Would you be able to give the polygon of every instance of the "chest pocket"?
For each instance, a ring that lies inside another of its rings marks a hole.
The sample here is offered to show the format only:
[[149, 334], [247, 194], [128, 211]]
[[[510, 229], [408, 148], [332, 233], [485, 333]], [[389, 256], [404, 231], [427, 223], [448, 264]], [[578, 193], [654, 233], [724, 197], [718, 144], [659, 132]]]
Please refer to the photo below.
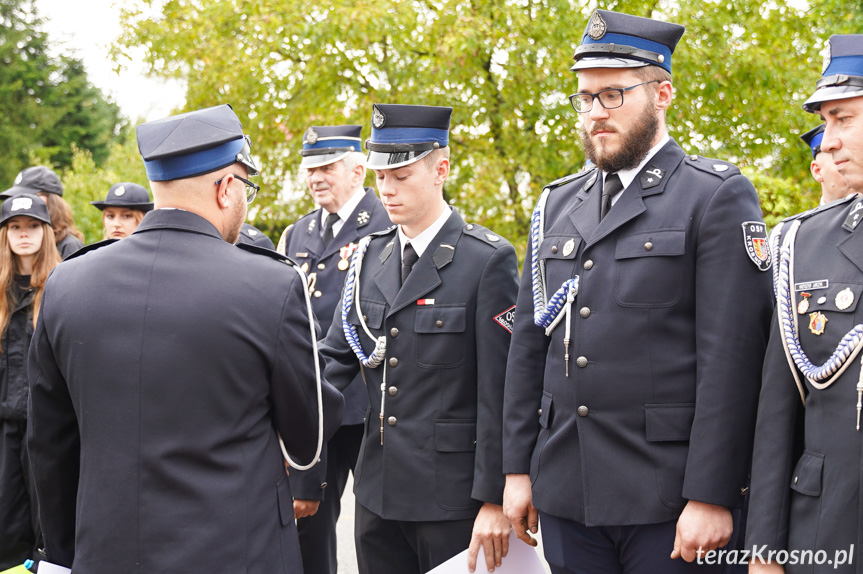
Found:
[[[831, 282], [827, 289], [795, 290], [793, 297], [793, 306], [796, 314], [798, 305], [803, 299], [801, 292], [809, 293], [809, 306], [803, 314], [798, 314], [800, 339], [804, 350], [813, 362], [820, 364], [829, 359], [844, 336], [861, 322], [861, 313], [857, 311], [860, 298], [863, 294], [863, 284]], [[818, 311], [826, 318], [826, 323], [819, 322]], [[823, 329], [822, 334], [814, 335], [819, 328]], [[826, 301], [820, 303], [822, 296]]]
[[466, 340], [464, 335], [467, 325], [467, 315], [465, 306], [436, 306], [429, 306], [417, 307], [414, 326], [418, 364], [423, 367], [455, 367], [461, 365], [464, 361], [466, 346], [474, 343]]
[[670, 307], [679, 302], [685, 280], [683, 276], [686, 235], [685, 230], [660, 230], [643, 232], [619, 238], [615, 253], [617, 271], [615, 282], [615, 296], [618, 304], [625, 307]]
[[560, 288], [563, 283], [578, 274], [576, 270], [576, 259], [582, 241], [580, 237], [569, 235], [554, 235], [545, 235], [537, 253], [537, 260], [545, 264], [546, 290], [546, 297], [550, 297]]

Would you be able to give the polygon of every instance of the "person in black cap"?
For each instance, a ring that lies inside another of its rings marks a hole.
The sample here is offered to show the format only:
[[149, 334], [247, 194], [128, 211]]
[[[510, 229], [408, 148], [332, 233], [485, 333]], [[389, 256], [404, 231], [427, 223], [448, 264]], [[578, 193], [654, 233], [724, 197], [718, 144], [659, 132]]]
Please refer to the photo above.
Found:
[[[392, 224], [373, 189], [363, 187], [366, 172], [361, 147], [361, 125], [311, 126], [304, 133], [301, 166], [311, 197], [319, 207], [287, 228], [279, 241], [278, 251], [296, 260], [308, 274], [312, 303], [323, 333], [328, 331], [345, 282], [349, 261], [360, 239], [368, 234], [388, 228]], [[362, 423], [369, 405], [362, 377], [358, 374], [344, 391], [345, 407], [341, 428], [327, 445], [326, 462], [306, 472], [291, 471], [290, 481], [296, 499], [294, 503], [305, 574], [337, 574], [337, 556], [336, 524], [340, 513], [340, 501], [350, 472], [355, 468], [363, 431]]]
[[0, 454], [0, 569], [5, 570], [34, 558], [39, 534], [36, 497], [33, 491], [27, 452], [24, 443], [27, 421], [28, 384], [26, 370], [26, 361], [30, 340], [39, 312], [43, 287], [50, 272], [60, 261], [46, 204], [36, 195], [23, 193], [14, 196], [0, 206], [0, 320]]
[[198, 572], [296, 573], [302, 570], [290, 494], [282, 453], [296, 457], [293, 467], [315, 463], [325, 440], [338, 428], [343, 401], [338, 392], [320, 379], [315, 329], [303, 273], [286, 258], [270, 250], [234, 244], [258, 187], [247, 179], [258, 173], [239, 121], [230, 106], [222, 105], [143, 124], [137, 127], [138, 143], [157, 205], [129, 238], [90, 245], [57, 267], [46, 284], [41, 313], [30, 351], [30, 425], [27, 438], [48, 560], [82, 573], [167, 572], [178, 568]]
[[49, 168], [42, 166], [35, 166], [24, 169], [17, 175], [13, 187], [0, 194], [0, 199], [5, 199], [20, 193], [36, 194], [44, 200], [47, 205], [53, 224], [54, 233], [57, 243], [57, 248], [63, 258], [75, 252], [83, 246], [84, 235], [75, 227], [73, 211], [67, 202], [62, 198], [63, 192], [63, 186], [57, 174]]
[[814, 179], [820, 183], [822, 191], [821, 204], [828, 203], [845, 197], [854, 191], [850, 188], [842, 175], [838, 170], [831, 154], [823, 151], [821, 147], [824, 129], [824, 123], [805, 133], [800, 138], [810, 146], [813, 155], [813, 159], [810, 165], [810, 171]]
[[587, 157], [597, 167], [548, 184], [536, 206], [522, 279], [506, 379], [503, 470], [507, 475], [504, 507], [517, 535], [527, 542], [541, 520], [545, 555], [553, 572], [666, 574], [721, 571], [726, 565], [697, 564], [699, 554], [725, 546], [739, 530], [733, 521], [744, 502], [761, 365], [770, 315], [770, 257], [758, 197], [750, 182], [732, 164], [685, 153], [667, 134], [666, 111], [672, 103], [672, 54], [685, 29], [678, 25], [598, 9], [591, 17], [574, 57], [579, 89], [570, 99], [581, 123], [581, 137]]
[[[863, 401], [863, 304], [863, 225], [863, 199], [856, 192], [848, 196], [794, 216], [777, 225], [771, 233], [771, 246], [777, 254], [775, 281], [776, 313], [765, 359], [755, 438], [746, 548], [756, 549], [749, 572], [757, 573], [863, 572], [863, 514], [860, 504], [863, 499], [863, 433], [860, 420]], [[819, 115], [825, 123], [820, 155], [830, 155], [837, 171], [853, 191], [863, 189], [863, 35], [839, 35], [829, 39], [828, 63], [813, 95], [803, 104], [806, 110]]]
[[150, 200], [149, 193], [142, 185], [129, 182], [121, 182], [110, 187], [104, 201], [94, 201], [90, 203], [98, 208], [102, 213], [104, 232], [104, 239], [119, 239], [130, 236], [142, 221], [145, 214], [153, 209], [153, 204]]
[[469, 224], [443, 199], [443, 186], [449, 174], [449, 127], [452, 108], [410, 105], [374, 104], [367, 168], [374, 170], [382, 202], [395, 226], [360, 240], [348, 271], [343, 296], [322, 347], [328, 380], [343, 390], [362, 372], [370, 404], [354, 480], [356, 553], [361, 574], [422, 574], [470, 546], [468, 567], [473, 571], [481, 547], [490, 570], [506, 555], [510, 525], [502, 514], [501, 429], [504, 372], [517, 286], [516, 252], [506, 240], [477, 224]]

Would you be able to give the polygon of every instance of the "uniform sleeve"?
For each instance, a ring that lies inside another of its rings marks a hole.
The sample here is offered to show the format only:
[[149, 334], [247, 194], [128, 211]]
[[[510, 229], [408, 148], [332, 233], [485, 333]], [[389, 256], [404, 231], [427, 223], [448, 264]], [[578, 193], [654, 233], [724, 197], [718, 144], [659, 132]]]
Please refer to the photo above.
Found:
[[[305, 280], [297, 273], [291, 282], [282, 311], [281, 322], [271, 383], [276, 426], [288, 452], [299, 464], [307, 464], [315, 454], [318, 431], [318, 406], [312, 336], [306, 311]], [[324, 361], [319, 356], [321, 369], [322, 404], [324, 416], [324, 444], [334, 434], [340, 425], [344, 403], [341, 393], [331, 386], [323, 376]]]
[[801, 399], [784, 351], [778, 326], [775, 320], [763, 369], [763, 384], [759, 400], [753, 457], [749, 512], [747, 522], [746, 548], [766, 545], [768, 551], [787, 549], [790, 507], [791, 477], [796, 459], [802, 449], [799, 440], [803, 409]]
[[696, 305], [695, 314], [696, 358], [696, 404], [684, 481], [683, 496], [688, 499], [729, 507], [740, 507], [743, 502], [742, 490], [747, 484], [762, 366], [772, 308], [772, 272], [760, 270], [747, 254], [742, 224], [748, 221], [762, 222], [756, 191], [743, 175], [735, 175], [724, 181], [713, 195], [698, 226], [695, 257]]
[[543, 330], [534, 324], [533, 315], [534, 310], [531, 271], [532, 259], [529, 245], [522, 271], [512, 337], [508, 356], [504, 399], [503, 454], [503, 473], [508, 474], [528, 474], [530, 470], [530, 461], [540, 429], [537, 413], [541, 403], [546, 355], [549, 342]]
[[66, 382], [58, 367], [49, 339], [46, 324], [52, 314], [50, 282], [44, 292], [40, 318], [31, 342], [28, 364], [30, 395], [28, 410], [27, 446], [30, 457], [31, 471], [38, 500], [39, 516], [48, 560], [62, 566], [71, 567], [74, 558], [77, 493], [80, 462], [80, 439], [76, 415]]
[[518, 290], [518, 264], [514, 247], [507, 245], [496, 250], [487, 263], [480, 281], [475, 318], [476, 329], [477, 385], [477, 438], [472, 499], [501, 505], [505, 478], [502, 468], [502, 446], [503, 402], [506, 362], [511, 336], [510, 331], [494, 319], [515, 306]]

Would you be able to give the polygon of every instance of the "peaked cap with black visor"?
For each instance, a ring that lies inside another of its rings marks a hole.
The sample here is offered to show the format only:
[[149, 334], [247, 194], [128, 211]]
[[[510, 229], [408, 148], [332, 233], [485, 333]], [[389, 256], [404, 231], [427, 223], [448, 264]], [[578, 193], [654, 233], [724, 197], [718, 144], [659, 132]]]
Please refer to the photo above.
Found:
[[821, 151], [821, 145], [823, 138], [825, 127], [824, 123], [818, 126], [801, 135], [800, 138], [812, 149], [813, 160]]
[[824, 63], [822, 76], [816, 83], [816, 90], [813, 94], [803, 105], [804, 110], [811, 113], [819, 113], [822, 102], [863, 96], [863, 35], [834, 35], [829, 39], [827, 47], [828, 52]]
[[680, 25], [604, 10], [595, 10], [586, 27], [581, 44], [577, 47], [574, 56], [575, 63], [570, 70], [596, 68], [629, 68], [656, 65], [671, 73], [671, 57], [686, 28]]
[[453, 108], [432, 106], [388, 104], [373, 104], [371, 138], [365, 143], [368, 153], [366, 167], [373, 170], [392, 169], [411, 164], [426, 156], [434, 150], [448, 146], [450, 122]]
[[144, 161], [148, 179], [152, 181], [169, 181], [197, 176], [213, 172], [237, 163], [245, 165], [249, 176], [258, 175], [258, 169], [250, 154], [250, 138], [243, 134], [241, 123], [229, 104], [217, 106], [173, 116], [139, 125], [136, 130], [139, 150]]
[[342, 125], [340, 126], [312, 126], [307, 129], [303, 138], [301, 156], [301, 167], [308, 168], [321, 167], [338, 161], [345, 158], [349, 153], [362, 151], [361, 134], [362, 127], [358, 125]]

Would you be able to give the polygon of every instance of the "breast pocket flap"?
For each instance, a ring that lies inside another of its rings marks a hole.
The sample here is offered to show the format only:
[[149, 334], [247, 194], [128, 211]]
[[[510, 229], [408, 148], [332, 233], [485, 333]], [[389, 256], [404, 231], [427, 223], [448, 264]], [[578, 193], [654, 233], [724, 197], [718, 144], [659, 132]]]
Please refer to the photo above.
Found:
[[476, 447], [476, 420], [471, 420], [467, 421], [435, 421], [435, 447], [438, 452], [467, 452], [474, 451]]
[[576, 257], [582, 238], [569, 235], [566, 236], [554, 235], [552, 236], [545, 236], [539, 247], [537, 254], [537, 260], [550, 259], [573, 259]]
[[615, 254], [615, 259], [625, 259], [638, 257], [677, 256], [685, 254], [686, 230], [658, 230], [656, 231], [644, 232], [620, 238], [617, 243]]
[[465, 331], [466, 325], [466, 307], [422, 306], [417, 308], [415, 318], [415, 332], [428, 334], [441, 333], [460, 333]]
[[371, 329], [378, 329], [382, 326], [386, 308], [385, 304], [368, 301], [360, 301], [359, 310], [356, 305], [352, 306], [348, 316], [348, 320], [351, 324], [359, 326], [361, 324], [359, 320], [358, 312], [361, 312], [367, 325]]

